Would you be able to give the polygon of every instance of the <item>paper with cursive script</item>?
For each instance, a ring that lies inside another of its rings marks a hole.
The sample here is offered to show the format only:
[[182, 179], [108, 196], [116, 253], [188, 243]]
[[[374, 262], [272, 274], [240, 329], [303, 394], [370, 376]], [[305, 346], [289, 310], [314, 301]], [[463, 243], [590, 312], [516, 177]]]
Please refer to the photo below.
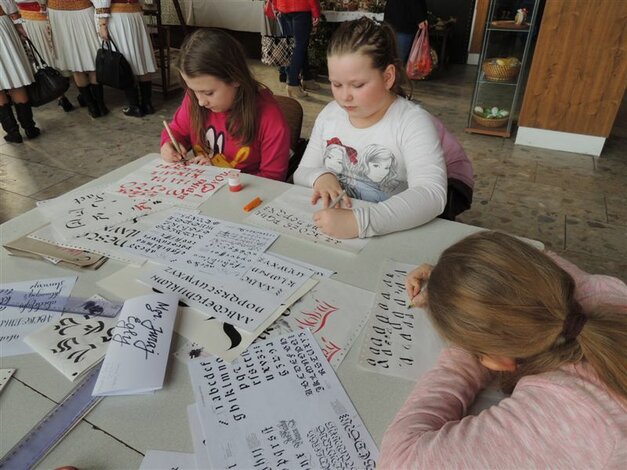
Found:
[[415, 380], [427, 371], [434, 365], [441, 350], [445, 345], [432, 326], [425, 311], [419, 308], [409, 308], [409, 301], [405, 288], [405, 277], [416, 266], [386, 260], [382, 268], [382, 274], [366, 327], [360, 353], [359, 365], [368, 370], [398, 377], [409, 380]]
[[145, 197], [158, 198], [164, 202], [181, 207], [196, 208], [205, 201], [227, 182], [229, 172], [240, 170], [227, 169], [211, 166], [174, 163], [170, 164], [162, 161], [159, 155], [155, 154], [155, 160], [145, 165], [106, 188], [107, 192], [125, 195], [132, 198]]
[[[292, 236], [351, 252], [358, 253], [368, 243], [368, 239], [336, 239], [322, 233], [313, 222], [313, 214], [324, 207], [320, 201], [315, 207], [311, 203], [311, 189], [298, 186], [294, 186], [272, 200], [262, 205], [246, 218], [246, 222], [255, 225], [273, 230]], [[354, 199], [352, 201], [353, 207], [364, 207], [371, 204], [367, 202]]]
[[[28, 354], [35, 352], [22, 340], [25, 336], [59, 317], [76, 282], [77, 276], [17, 282], [13, 283], [0, 284], [0, 357]], [[16, 298], [23, 307], [13, 307], [8, 305], [15, 303]]]
[[174, 294], [151, 294], [126, 300], [112, 334], [111, 340], [92, 395], [97, 396], [138, 394], [156, 390], [162, 388], [177, 311], [178, 296]]
[[273, 323], [260, 335], [257, 341], [277, 336], [300, 329], [309, 328], [316, 339], [325, 356], [332, 366], [337, 370], [348, 351], [360, 333], [367, 320], [374, 298], [374, 293], [331, 279], [321, 279], [317, 285], [291, 306]]
[[131, 198], [121, 195], [116, 195], [104, 192], [103, 188], [98, 188], [67, 194], [50, 200], [40, 201], [38, 205], [38, 209], [50, 223], [56, 233], [65, 240], [70, 240], [86, 233], [96, 231], [108, 226], [112, 226], [124, 221], [144, 216], [169, 207], [157, 198], [144, 197], [138, 198]]
[[373, 469], [379, 453], [373, 440], [316, 341], [308, 330], [299, 331], [251, 345], [241, 356], [230, 364], [218, 359], [201, 359], [189, 362], [188, 366], [208, 453], [212, 468], [244, 469], [261, 468], [279, 469], [332, 468]]

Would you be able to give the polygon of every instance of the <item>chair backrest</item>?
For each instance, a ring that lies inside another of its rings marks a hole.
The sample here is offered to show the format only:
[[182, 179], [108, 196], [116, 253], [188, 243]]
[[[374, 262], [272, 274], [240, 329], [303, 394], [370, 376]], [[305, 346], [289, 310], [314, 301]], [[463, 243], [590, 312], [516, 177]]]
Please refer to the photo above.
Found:
[[275, 95], [274, 97], [281, 108], [291, 130], [291, 142], [290, 147], [292, 151], [295, 151], [300, 137], [303, 119], [303, 109], [301, 105], [297, 100], [290, 97]]

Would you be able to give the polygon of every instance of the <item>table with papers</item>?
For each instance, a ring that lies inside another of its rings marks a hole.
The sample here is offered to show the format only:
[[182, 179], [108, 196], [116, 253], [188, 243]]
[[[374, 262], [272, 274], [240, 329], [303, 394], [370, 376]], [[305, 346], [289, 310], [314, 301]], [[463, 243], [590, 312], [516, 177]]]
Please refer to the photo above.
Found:
[[[186, 341], [184, 337], [173, 335], [163, 389], [143, 395], [105, 397], [38, 465], [43, 468], [71, 465], [81, 468], [138, 468], [146, 451], [153, 450], [189, 453], [194, 452], [186, 407], [196, 401], [186, 365], [171, 356]], [[471, 226], [437, 219], [421, 227], [372, 239], [357, 254], [281, 234], [271, 248], [271, 252], [336, 272], [333, 279], [374, 293], [381, 277], [381, 268], [388, 259], [412, 265], [435, 262], [443, 250], [460, 239], [481, 229]], [[1, 358], [0, 368], [16, 369], [15, 374], [0, 395], [0, 457], [17, 442], [58, 402], [73, 388], [73, 384], [37, 354]], [[339, 380], [378, 446], [383, 433], [413, 387], [413, 382], [367, 370], [358, 366], [363, 330], [337, 370]], [[0, 279], [1, 283], [79, 275], [72, 294], [86, 298], [100, 293], [96, 283], [122, 269], [126, 264], [110, 259], [98, 270], [75, 271], [36, 260], [11, 256], [3, 249], [0, 255]], [[255, 197], [259, 197], [266, 203], [294, 186], [250, 175], [242, 174], [243, 191], [230, 193], [224, 186], [200, 206], [200, 213], [228, 221], [245, 224], [247, 215], [242, 208]], [[0, 230], [3, 243], [15, 239], [40, 227], [45, 223], [38, 209], [34, 209], [1, 225]], [[82, 188], [99, 187], [116, 181], [157, 157], [153, 154], [143, 157], [89, 183]]]

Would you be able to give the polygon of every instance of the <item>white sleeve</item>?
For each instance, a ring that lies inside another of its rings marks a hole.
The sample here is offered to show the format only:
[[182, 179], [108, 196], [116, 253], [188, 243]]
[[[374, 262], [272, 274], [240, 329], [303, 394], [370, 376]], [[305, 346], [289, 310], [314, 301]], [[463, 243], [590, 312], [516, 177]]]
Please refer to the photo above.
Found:
[[445, 163], [438, 133], [428, 113], [421, 109], [417, 109], [400, 128], [398, 137], [407, 172], [408, 189], [384, 201], [368, 207], [352, 209], [358, 222], [360, 238], [369, 237], [414, 228], [430, 221], [443, 212], [447, 197], [447, 176]]
[[95, 14], [96, 18], [105, 18], [110, 17], [111, 4], [111, 0], [91, 0], [91, 2], [94, 6], [96, 10]]
[[323, 164], [325, 144], [322, 134], [323, 125], [325, 118], [326, 107], [316, 118], [309, 142], [299, 165], [293, 176], [295, 184], [303, 186], [313, 187], [314, 181], [324, 173], [329, 173], [329, 170]]
[[4, 11], [7, 16], [12, 15], [18, 12], [17, 6], [14, 0], [0, 0], [0, 5]]

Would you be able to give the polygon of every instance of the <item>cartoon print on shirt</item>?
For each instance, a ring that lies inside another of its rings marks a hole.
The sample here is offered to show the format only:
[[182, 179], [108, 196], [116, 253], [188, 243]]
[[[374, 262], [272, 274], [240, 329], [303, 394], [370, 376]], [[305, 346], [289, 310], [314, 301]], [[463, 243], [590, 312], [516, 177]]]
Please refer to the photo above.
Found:
[[224, 168], [235, 168], [241, 163], [247, 159], [251, 151], [250, 146], [244, 146], [239, 148], [233, 160], [229, 161], [224, 153], [225, 145], [225, 132], [217, 132], [213, 126], [209, 126], [206, 132], [206, 146], [195, 144], [193, 148], [195, 155], [203, 155], [210, 160], [213, 166]]
[[350, 197], [372, 202], [379, 202], [388, 199], [398, 186], [400, 182], [398, 178], [398, 164], [395, 155], [386, 147], [376, 144], [371, 144], [365, 147], [359, 156], [354, 148], [345, 145], [335, 136], [334, 138], [327, 140], [327, 145], [323, 157], [323, 165], [336, 175], [341, 185]]
[[323, 165], [335, 174], [343, 188], [350, 186], [350, 180], [352, 173], [352, 169], [357, 163], [357, 151], [352, 147], [343, 145], [339, 138], [335, 137], [327, 141], [327, 146], [325, 149], [323, 157]]

